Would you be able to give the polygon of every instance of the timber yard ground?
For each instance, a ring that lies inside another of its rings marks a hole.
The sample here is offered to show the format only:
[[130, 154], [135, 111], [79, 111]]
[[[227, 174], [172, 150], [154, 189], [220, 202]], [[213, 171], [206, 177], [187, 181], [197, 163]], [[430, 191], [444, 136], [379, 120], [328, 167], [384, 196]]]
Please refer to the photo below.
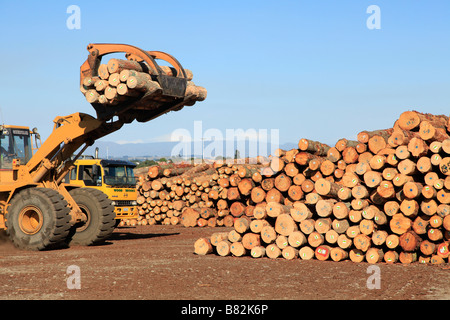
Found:
[[[201, 237], [208, 237], [214, 232], [231, 230], [231, 228], [186, 228], [180, 225], [149, 225], [117, 228], [105, 244], [91, 247], [75, 246], [66, 249], [38, 252], [17, 250], [2, 234], [0, 248], [0, 299], [5, 300], [195, 300], [374, 300], [446, 300], [450, 298], [450, 265], [428, 265], [416, 263], [408, 265], [379, 263], [379, 288], [369, 289], [367, 284], [372, 272], [368, 271], [369, 263], [340, 262], [311, 260], [292, 260], [244, 257], [222, 257], [212, 254], [201, 256], [194, 254], [194, 242]], [[78, 267], [79, 281], [71, 282], [72, 266]], [[79, 283], [79, 289], [70, 286]]]

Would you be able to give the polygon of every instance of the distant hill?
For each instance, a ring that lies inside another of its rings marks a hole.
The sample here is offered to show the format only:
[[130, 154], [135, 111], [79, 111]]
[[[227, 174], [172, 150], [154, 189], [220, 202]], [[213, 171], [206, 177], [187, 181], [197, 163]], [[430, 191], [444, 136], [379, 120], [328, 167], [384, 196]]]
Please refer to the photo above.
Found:
[[[99, 148], [99, 158], [153, 158], [170, 157], [174, 149], [175, 151], [174, 157], [185, 152], [191, 156], [196, 157], [201, 157], [201, 141], [197, 146], [200, 150], [194, 150], [194, 143], [187, 143], [184, 145], [180, 145], [180, 142], [163, 142], [141, 143], [131, 143], [121, 144], [113, 142], [102, 141], [98, 141], [92, 146], [87, 148], [84, 154], [87, 155], [94, 155], [96, 146]], [[204, 142], [205, 159], [207, 158], [206, 154], [213, 149], [220, 149], [234, 156], [236, 148], [239, 150], [239, 156], [244, 157], [249, 155], [250, 146], [247, 141], [244, 151], [235, 141], [232, 151], [227, 150], [227, 144], [224, 140], [219, 148], [219, 144], [211, 145], [211, 143]], [[267, 156], [271, 154], [270, 144], [257, 146], [258, 155]], [[280, 145], [279, 148], [287, 150], [298, 147], [296, 143], [286, 143]], [[220, 155], [212, 154], [212, 158]]]

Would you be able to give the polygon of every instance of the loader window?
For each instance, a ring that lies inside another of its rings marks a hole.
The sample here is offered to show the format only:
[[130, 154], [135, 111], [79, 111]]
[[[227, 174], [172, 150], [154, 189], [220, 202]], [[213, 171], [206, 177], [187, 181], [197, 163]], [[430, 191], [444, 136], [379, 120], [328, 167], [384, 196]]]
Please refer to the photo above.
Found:
[[83, 165], [79, 166], [78, 176], [78, 180], [83, 180], [86, 186], [97, 186], [99, 181], [101, 181], [101, 169], [100, 166], [96, 165]]
[[12, 169], [12, 159], [13, 153], [11, 152], [10, 143], [10, 136], [8, 131], [4, 131], [0, 136], [0, 169]]
[[105, 184], [112, 186], [132, 186], [136, 184], [136, 181], [134, 175], [133, 168], [126, 166], [104, 166], [104, 180]]
[[19, 158], [22, 164], [24, 164], [28, 162], [31, 157], [32, 152], [31, 151], [31, 146], [29, 136], [27, 131], [23, 130], [14, 130], [13, 128], [14, 158]]
[[70, 180], [77, 180], [77, 167], [73, 168], [70, 172]]

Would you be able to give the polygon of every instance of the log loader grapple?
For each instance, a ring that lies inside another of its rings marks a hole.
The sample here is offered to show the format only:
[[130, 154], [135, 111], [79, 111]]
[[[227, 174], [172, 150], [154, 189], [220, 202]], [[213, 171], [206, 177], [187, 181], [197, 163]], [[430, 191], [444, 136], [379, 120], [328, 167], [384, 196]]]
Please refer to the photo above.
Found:
[[[190, 106], [206, 98], [206, 89], [193, 85], [191, 73], [186, 71], [176, 59], [170, 55], [159, 51], [145, 51], [133, 46], [121, 44], [89, 44], [87, 48], [90, 54], [80, 69], [80, 80], [81, 90], [96, 111], [96, 117], [81, 113], [55, 117], [52, 134], [32, 153], [32, 136], [37, 136], [37, 131], [24, 127], [4, 126], [0, 127], [0, 230], [5, 229], [14, 245], [20, 248], [31, 250], [41, 250], [57, 248], [71, 244], [90, 245], [101, 243], [107, 239], [113, 231], [115, 226], [114, 208], [106, 195], [98, 190], [73, 186], [64, 182], [64, 178], [82, 153], [98, 139], [120, 129], [123, 125], [134, 121], [147, 122], [171, 111], [179, 111], [185, 106]], [[120, 64], [109, 69], [114, 71], [107, 80], [99, 77], [99, 68], [103, 67], [102, 58], [109, 53], [125, 53], [125, 60], [115, 59], [112, 64]], [[110, 78], [121, 74], [122, 70], [128, 77], [129, 87], [123, 87], [125, 82], [116, 82]], [[105, 88], [97, 91], [93, 89], [101, 80], [110, 82]], [[166, 61], [170, 66], [159, 66], [157, 60]]]

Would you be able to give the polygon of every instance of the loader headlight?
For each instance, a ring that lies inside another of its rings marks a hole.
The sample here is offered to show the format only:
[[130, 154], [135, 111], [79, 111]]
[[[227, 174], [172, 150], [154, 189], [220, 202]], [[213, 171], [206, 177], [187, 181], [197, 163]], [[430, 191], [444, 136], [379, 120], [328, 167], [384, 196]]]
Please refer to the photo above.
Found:
[[131, 204], [132, 206], [136, 206], [137, 205], [137, 201], [132, 201]]
[[116, 206], [118, 204], [114, 201], [113, 201], [110, 203], [114, 206]]

